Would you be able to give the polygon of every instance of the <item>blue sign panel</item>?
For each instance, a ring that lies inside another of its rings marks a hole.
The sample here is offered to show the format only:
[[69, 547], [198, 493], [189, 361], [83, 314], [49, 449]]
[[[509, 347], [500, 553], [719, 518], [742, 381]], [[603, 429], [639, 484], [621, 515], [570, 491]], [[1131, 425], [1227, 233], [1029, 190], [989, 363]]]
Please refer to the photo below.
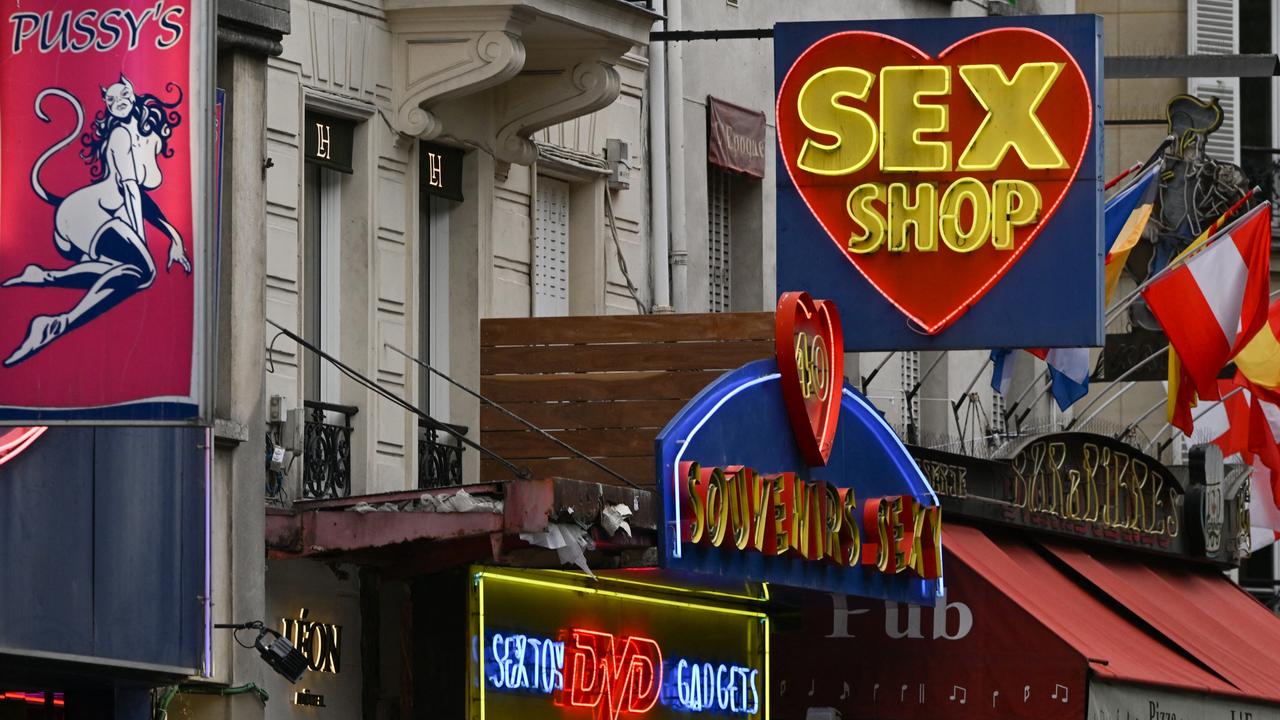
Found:
[[663, 563], [669, 569], [924, 604], [941, 591], [940, 516], [937, 498], [906, 449], [867, 398], [844, 383], [837, 425], [826, 466], [811, 467], [795, 439], [784, 397], [784, 379], [775, 360], [760, 360], [729, 372], [703, 390], [669, 422], [656, 439], [656, 464], [666, 521], [662, 526]]
[[1102, 342], [1102, 166], [1101, 19], [1092, 15], [1069, 15], [777, 24], [774, 31], [777, 102], [777, 290], [805, 290], [845, 308], [845, 350], [933, 350], [970, 348], [1099, 346]]

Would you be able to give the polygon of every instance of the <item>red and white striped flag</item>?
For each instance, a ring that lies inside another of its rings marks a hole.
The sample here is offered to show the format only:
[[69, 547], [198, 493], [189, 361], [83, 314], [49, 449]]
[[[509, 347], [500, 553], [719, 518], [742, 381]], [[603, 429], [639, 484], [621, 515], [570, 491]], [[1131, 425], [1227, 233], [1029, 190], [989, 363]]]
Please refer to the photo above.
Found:
[[1164, 330], [1201, 397], [1217, 397], [1215, 380], [1218, 373], [1267, 321], [1270, 266], [1270, 240], [1271, 212], [1269, 203], [1263, 203], [1229, 226], [1190, 259], [1153, 281], [1141, 294]]

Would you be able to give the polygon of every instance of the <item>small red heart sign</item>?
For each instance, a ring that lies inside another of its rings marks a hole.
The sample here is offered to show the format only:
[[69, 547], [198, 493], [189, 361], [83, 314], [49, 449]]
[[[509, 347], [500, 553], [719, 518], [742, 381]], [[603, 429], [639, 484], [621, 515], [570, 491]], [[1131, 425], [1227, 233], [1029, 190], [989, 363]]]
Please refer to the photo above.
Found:
[[[846, 31], [822, 38], [799, 56], [780, 85], [776, 111], [779, 147], [792, 182], [830, 238], [869, 283], [928, 334], [941, 332], [981, 299], [1015, 264], [1054, 214], [1075, 178], [1091, 135], [1093, 103], [1083, 71], [1064, 47], [1048, 35], [1026, 28], [998, 28], [963, 38], [934, 57], [899, 39], [875, 32]], [[1092, 233], [1092, 224], [1084, 224], [1079, 232]]]
[[786, 408], [802, 455], [811, 466], [825, 466], [830, 455], [839, 416], [844, 374], [843, 340], [839, 314], [833, 302], [820, 300], [815, 302], [806, 292], [786, 292], [780, 297], [775, 316], [775, 346]]

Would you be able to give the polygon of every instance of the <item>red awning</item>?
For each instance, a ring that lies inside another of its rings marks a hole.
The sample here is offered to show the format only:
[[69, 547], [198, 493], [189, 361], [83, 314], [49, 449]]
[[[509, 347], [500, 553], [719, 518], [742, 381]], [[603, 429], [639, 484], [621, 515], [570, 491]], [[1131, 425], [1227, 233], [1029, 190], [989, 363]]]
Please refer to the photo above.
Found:
[[1103, 547], [1087, 548], [1039, 540], [1009, 529], [969, 527], [952, 522], [944, 528], [946, 599], [927, 609], [851, 597], [777, 593], [778, 598], [804, 607], [799, 619], [779, 616], [772, 646], [775, 715], [802, 719], [812, 708], [835, 707], [846, 717], [891, 720], [983, 720], [994, 716], [1016, 720], [1075, 720], [1094, 716], [1088, 708], [1097, 694], [1109, 711], [1095, 717], [1116, 717], [1125, 702], [1127, 715], [1146, 717], [1147, 706], [1160, 706], [1180, 717], [1215, 716], [1219, 708], [1271, 710], [1280, 704], [1280, 620], [1215, 570]]
[[[1065, 545], [1047, 544], [1049, 550], [1078, 574], [1078, 581], [1105, 595], [1137, 617], [1133, 627], [1159, 639], [1212, 675], [1216, 682], [1204, 688], [1215, 692], [1222, 683], [1228, 684], [1227, 693], [1280, 703], [1280, 619], [1233, 583], [1214, 571], [1143, 563], [1135, 558], [1118, 558]], [[1131, 670], [1106, 666], [1094, 668], [1100, 674], [1126, 681]], [[1182, 686], [1201, 689], [1193, 680]]]
[[998, 543], [980, 529], [953, 524], [946, 528], [944, 541], [947, 551], [1021, 605], [1082, 655], [1097, 676], [1115, 680], [1254, 698], [1269, 702], [1280, 702], [1280, 619], [1214, 569], [1189, 566], [1117, 552], [999, 535]]

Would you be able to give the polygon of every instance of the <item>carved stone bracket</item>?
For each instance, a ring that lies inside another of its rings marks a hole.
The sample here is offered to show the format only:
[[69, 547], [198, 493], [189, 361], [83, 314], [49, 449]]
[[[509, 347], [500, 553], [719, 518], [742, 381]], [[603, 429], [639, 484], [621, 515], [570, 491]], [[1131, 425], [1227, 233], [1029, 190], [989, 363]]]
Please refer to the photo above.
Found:
[[620, 76], [612, 63], [596, 58], [581, 61], [562, 71], [552, 73], [538, 72], [521, 74], [498, 90], [500, 108], [506, 108], [499, 116], [497, 131], [494, 138], [493, 153], [498, 161], [527, 166], [537, 159], [537, 150], [530, 137], [534, 132], [572, 118], [589, 114], [612, 103], [618, 95], [621, 87]]
[[626, 4], [535, 3], [528, 0], [471, 0], [471, 4], [421, 7], [421, 0], [387, 0], [387, 16], [393, 39], [392, 87], [395, 129], [408, 138], [434, 139], [444, 137], [491, 152], [501, 168], [510, 164], [528, 165], [538, 158], [530, 137], [535, 131], [596, 111], [614, 102], [622, 87], [615, 64], [634, 44], [644, 42], [653, 17]]
[[519, 37], [519, 29], [527, 20], [527, 13], [508, 11], [501, 16], [479, 19], [469, 18], [468, 27], [460, 27], [414, 11], [390, 12], [393, 37], [393, 83], [394, 121], [397, 131], [427, 140], [439, 136], [443, 129], [442, 121], [429, 109], [434, 105], [494, 87], [516, 76], [525, 63], [525, 48]]

